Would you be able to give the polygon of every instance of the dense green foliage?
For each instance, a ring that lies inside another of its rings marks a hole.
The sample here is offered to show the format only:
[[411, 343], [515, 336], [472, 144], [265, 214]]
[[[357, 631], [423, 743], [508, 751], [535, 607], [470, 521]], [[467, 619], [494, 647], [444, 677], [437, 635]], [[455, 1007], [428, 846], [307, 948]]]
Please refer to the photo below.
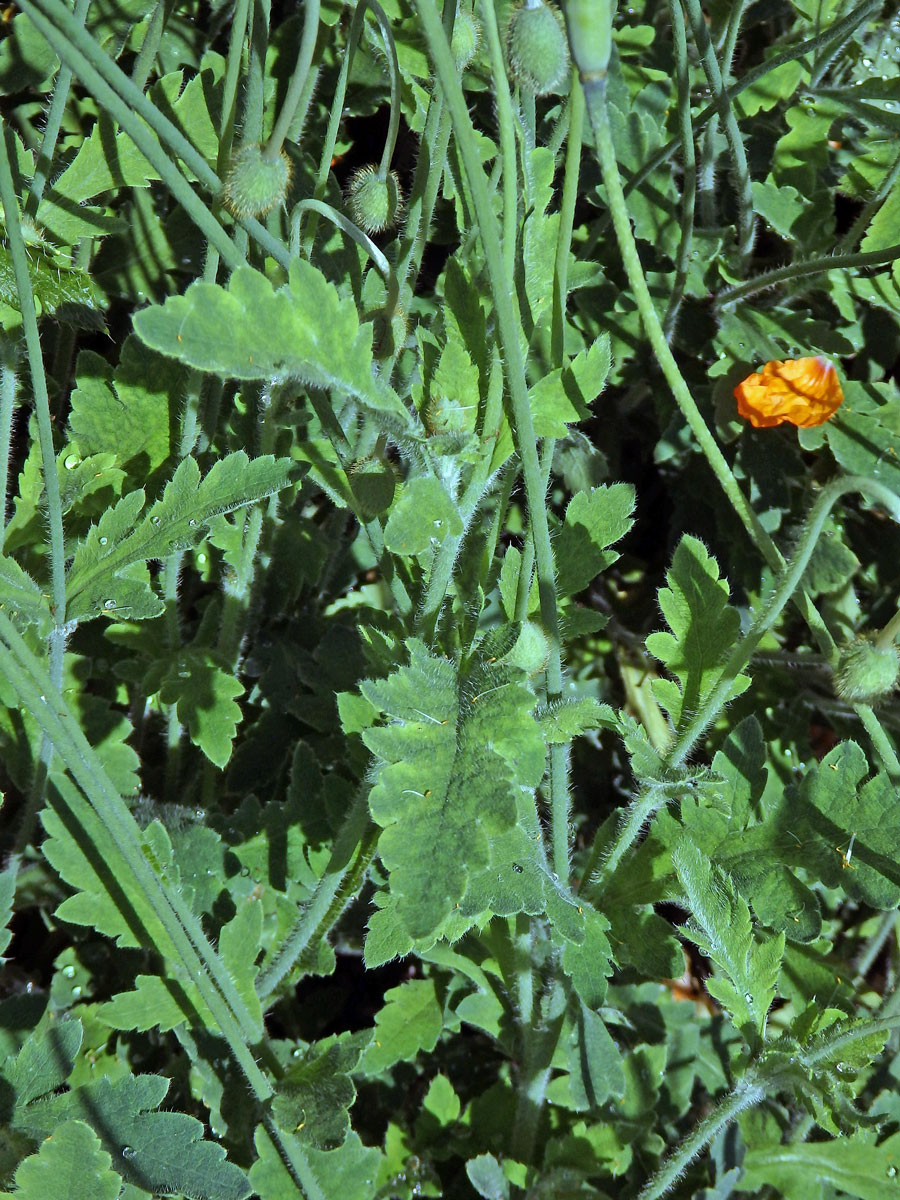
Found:
[[[508, 0], [275, 4], [249, 0], [22, 0], [3, 14], [0, 293], [0, 755], [3, 789], [0, 1195], [26, 1199], [350, 1200], [719, 1197], [886, 1200], [899, 1194], [900, 827], [896, 632], [900, 550], [900, 21], [889, 0], [651, 0], [508, 4]], [[769, 360], [830, 356], [846, 396], [835, 417], [813, 428], [754, 428], [737, 419], [733, 388]]]

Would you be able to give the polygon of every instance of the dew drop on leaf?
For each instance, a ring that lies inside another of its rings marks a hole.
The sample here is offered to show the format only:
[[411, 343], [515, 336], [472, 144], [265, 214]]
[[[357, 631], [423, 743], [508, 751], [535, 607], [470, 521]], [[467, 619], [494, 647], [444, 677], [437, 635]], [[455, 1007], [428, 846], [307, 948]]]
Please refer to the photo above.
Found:
[[108, 611], [114, 609], [116, 606], [116, 601], [110, 597], [109, 599], [105, 600], [103, 607]]
[[69, 454], [64, 461], [64, 466], [66, 470], [71, 470], [78, 466], [80, 461], [79, 457], [75, 454]]
[[102, 535], [99, 539], [99, 545], [104, 546], [108, 544], [108, 538]]

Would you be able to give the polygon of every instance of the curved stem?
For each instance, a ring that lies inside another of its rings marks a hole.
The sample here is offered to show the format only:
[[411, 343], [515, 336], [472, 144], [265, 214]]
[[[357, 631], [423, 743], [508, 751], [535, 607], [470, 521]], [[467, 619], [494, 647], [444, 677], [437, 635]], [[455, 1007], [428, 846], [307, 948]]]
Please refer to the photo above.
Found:
[[385, 179], [389, 171], [397, 140], [401, 113], [400, 90], [400, 74], [392, 28], [390, 22], [381, 6], [374, 0], [368, 0], [369, 5], [375, 15], [380, 27], [384, 41], [389, 73], [390, 97], [389, 124], [379, 168], [379, 178]]
[[313, 211], [327, 219], [363, 249], [385, 281], [389, 286], [394, 277], [387, 259], [374, 242], [345, 215], [323, 201], [309, 198], [299, 201], [293, 208], [291, 218], [291, 251], [293, 256], [298, 256], [300, 251], [300, 226], [303, 213], [307, 211]]
[[[593, 80], [582, 75], [588, 113], [594, 133], [597, 150], [624, 267], [649, 341], [674, 397], [710, 466], [754, 544], [774, 571], [784, 567], [784, 559], [742, 492], [722, 452], [707, 426], [693, 398], [667, 342], [644, 276], [629, 218], [614, 148], [606, 101], [605, 79]], [[834, 648], [834, 642], [824, 622], [805, 592], [800, 591], [794, 600], [814, 635], [823, 654], [829, 658]]]
[[669, 767], [678, 767], [691, 752], [699, 739], [727, 702], [736, 678], [749, 662], [752, 654], [766, 632], [770, 629], [798, 586], [832, 508], [841, 497], [850, 492], [859, 492], [888, 508], [896, 520], [900, 521], [900, 499], [891, 490], [872, 480], [853, 476], [840, 478], [825, 488], [812, 509], [794, 555], [770, 598], [725, 663], [720, 677], [685, 728], [677, 737], [667, 756]]

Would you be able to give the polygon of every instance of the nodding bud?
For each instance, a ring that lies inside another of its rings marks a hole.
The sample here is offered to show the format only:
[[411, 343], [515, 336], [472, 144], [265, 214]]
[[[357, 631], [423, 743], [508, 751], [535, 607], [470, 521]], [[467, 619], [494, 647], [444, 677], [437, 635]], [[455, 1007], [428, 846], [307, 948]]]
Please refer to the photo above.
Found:
[[368, 234], [378, 233], [391, 228], [396, 224], [403, 207], [403, 199], [397, 175], [392, 171], [383, 177], [375, 166], [367, 165], [353, 175], [347, 189], [346, 202], [354, 222]]
[[263, 216], [284, 202], [291, 180], [291, 164], [283, 151], [274, 157], [266, 157], [260, 145], [249, 143], [239, 148], [233, 156], [224, 182], [223, 195], [225, 206], [235, 217], [242, 218]]
[[513, 11], [508, 25], [507, 42], [509, 65], [514, 78], [521, 86], [537, 95], [544, 95], [557, 89], [565, 79], [569, 65], [569, 54], [566, 36], [559, 15], [552, 6], [541, 2], [534, 8], [527, 3]]
[[851, 703], [871, 704], [888, 695], [894, 690], [900, 678], [900, 657], [896, 646], [892, 644], [881, 647], [871, 637], [860, 637], [843, 647], [840, 652], [834, 680], [836, 694], [842, 699]]

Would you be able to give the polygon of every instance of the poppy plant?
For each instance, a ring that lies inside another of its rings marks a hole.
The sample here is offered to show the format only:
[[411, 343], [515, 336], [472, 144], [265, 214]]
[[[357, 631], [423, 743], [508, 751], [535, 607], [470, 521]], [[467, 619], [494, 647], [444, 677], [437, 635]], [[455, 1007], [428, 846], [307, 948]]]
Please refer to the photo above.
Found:
[[773, 427], [788, 422], [798, 427], [810, 427], [822, 424], [834, 414], [843, 401], [843, 392], [833, 364], [823, 355], [792, 360], [766, 362], [760, 372], [749, 375], [734, 390], [739, 414], [757, 428]]

